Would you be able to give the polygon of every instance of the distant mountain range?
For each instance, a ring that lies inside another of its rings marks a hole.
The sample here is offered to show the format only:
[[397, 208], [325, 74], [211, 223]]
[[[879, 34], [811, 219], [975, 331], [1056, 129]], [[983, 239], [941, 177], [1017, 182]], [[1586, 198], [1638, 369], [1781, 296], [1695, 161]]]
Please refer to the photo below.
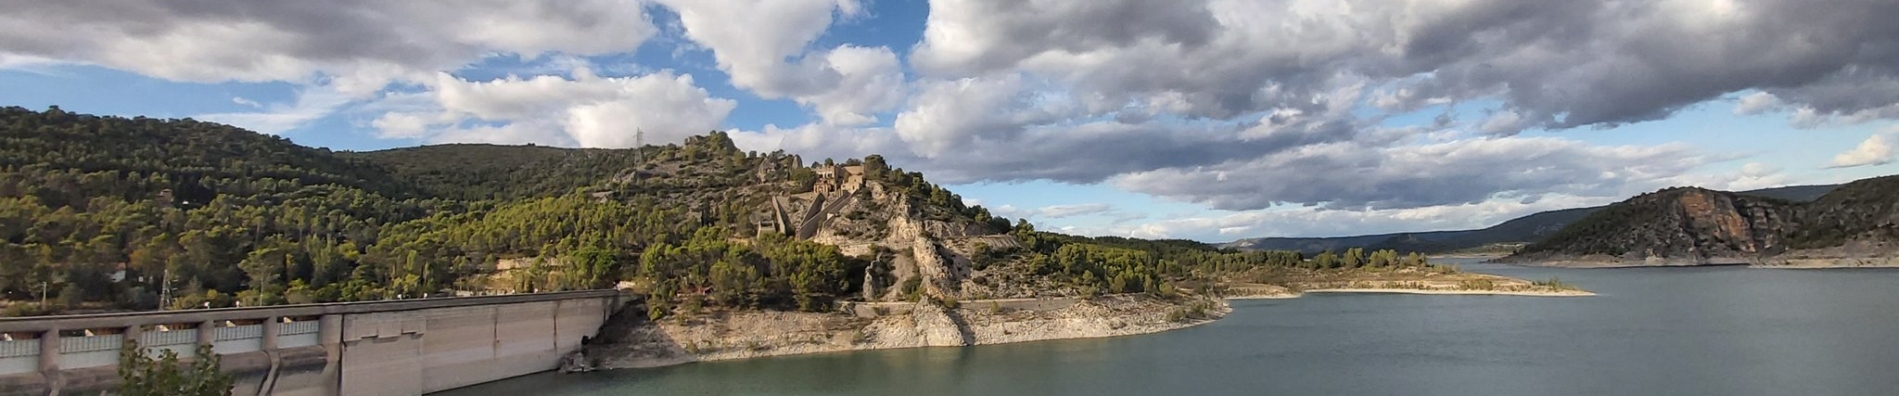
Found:
[[[1540, 212], [1510, 220], [1488, 228], [1468, 230], [1381, 234], [1339, 237], [1276, 237], [1243, 239], [1219, 245], [1223, 247], [1244, 250], [1297, 250], [1310, 255], [1329, 250], [1340, 251], [1353, 247], [1364, 247], [1368, 249], [1389, 249], [1429, 253], [1488, 252], [1509, 253], [1520, 247], [1542, 240], [1556, 234], [1567, 226], [1603, 209], [1608, 206], [1598, 206]], [[1795, 202], [1813, 201], [1841, 186], [1839, 185], [1802, 185], [1743, 191], [1736, 194]]]

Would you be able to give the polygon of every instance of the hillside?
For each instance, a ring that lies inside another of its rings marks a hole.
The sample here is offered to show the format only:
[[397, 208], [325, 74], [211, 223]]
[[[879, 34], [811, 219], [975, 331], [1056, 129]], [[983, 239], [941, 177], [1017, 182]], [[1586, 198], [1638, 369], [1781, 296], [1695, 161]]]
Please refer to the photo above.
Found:
[[847, 302], [949, 301], [980, 298], [1083, 296], [1117, 293], [1174, 296], [1176, 285], [1253, 267], [1303, 265], [1310, 261], [1285, 253], [1236, 253], [1193, 242], [1076, 237], [1037, 231], [1027, 222], [1010, 223], [911, 172], [886, 165], [881, 157], [807, 163], [794, 154], [743, 152], [723, 132], [693, 137], [681, 143], [632, 149], [569, 149], [530, 146], [446, 145], [342, 154], [224, 125], [187, 120], [106, 117], [5, 107], [0, 113], [0, 278], [0, 307], [6, 315], [369, 300], [448, 294], [506, 293], [620, 286], [646, 293], [655, 317], [714, 308], [825, 311]]
[[[1337, 252], [1352, 247], [1440, 253], [1479, 251], [1509, 252], [1518, 247], [1541, 240], [1607, 206], [1597, 206], [1540, 212], [1506, 221], [1495, 226], [1474, 230], [1444, 231], [1365, 235], [1361, 236], [1308, 238], [1290, 237], [1252, 238], [1221, 244], [1220, 247], [1247, 250], [1297, 250], [1310, 255], [1329, 250]], [[1812, 201], [1841, 186], [1838, 185], [1808, 185], [1771, 188], [1738, 192], [1737, 194], [1799, 202]]]
[[1734, 193], [1694, 188], [1674, 188], [1646, 194], [1609, 206], [1504, 260], [1512, 262], [1568, 262], [1625, 265], [1685, 265], [1735, 263], [1771, 263], [1793, 259], [1856, 259], [1886, 255], [1891, 243], [1899, 240], [1899, 177], [1890, 176], [1847, 183], [1810, 202], [1794, 202], [1753, 194]]
[[605, 179], [602, 175], [610, 175], [634, 167], [637, 155], [634, 150], [574, 149], [539, 146], [506, 146], [482, 144], [449, 144], [360, 152], [338, 152], [339, 157], [380, 165], [388, 170], [391, 177], [413, 185], [432, 196], [465, 200], [510, 199], [561, 194], [592, 185]]

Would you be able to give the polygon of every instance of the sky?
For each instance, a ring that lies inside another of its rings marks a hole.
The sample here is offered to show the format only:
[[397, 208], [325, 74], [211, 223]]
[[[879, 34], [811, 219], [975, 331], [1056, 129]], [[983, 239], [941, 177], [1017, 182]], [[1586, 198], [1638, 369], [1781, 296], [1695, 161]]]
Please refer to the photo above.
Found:
[[1538, 211], [1604, 204], [1665, 187], [1690, 185], [1729, 190], [1841, 182], [1899, 172], [1899, 22], [1899, 2], [1776, 0], [743, 0], [409, 1], [67, 0], [12, 2], [0, 17], [0, 106], [224, 122], [312, 146], [362, 151], [457, 142], [594, 147], [632, 147], [640, 129], [647, 144], [672, 143], [713, 130], [728, 131], [743, 149], [839, 159], [878, 154], [1002, 215], [1070, 233], [1222, 241], [1265, 236], [1330, 236], [1479, 228]]

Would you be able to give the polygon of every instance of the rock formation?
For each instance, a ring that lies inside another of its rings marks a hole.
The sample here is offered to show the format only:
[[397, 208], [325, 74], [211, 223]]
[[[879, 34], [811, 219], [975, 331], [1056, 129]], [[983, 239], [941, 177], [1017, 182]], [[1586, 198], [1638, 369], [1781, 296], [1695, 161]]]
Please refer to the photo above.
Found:
[[1852, 182], [1810, 202], [1801, 203], [1763, 197], [1697, 188], [1673, 188], [1646, 194], [1606, 207], [1503, 260], [1514, 262], [1572, 261], [1637, 265], [1770, 264], [1789, 259], [1854, 259], [1891, 255], [1894, 241], [1899, 241], [1899, 177], [1891, 176]]

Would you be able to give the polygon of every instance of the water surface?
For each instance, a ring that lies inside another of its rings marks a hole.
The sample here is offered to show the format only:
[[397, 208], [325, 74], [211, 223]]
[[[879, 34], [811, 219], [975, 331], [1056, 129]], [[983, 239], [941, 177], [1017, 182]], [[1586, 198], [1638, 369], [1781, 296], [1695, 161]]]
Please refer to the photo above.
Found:
[[1545, 269], [1467, 263], [1464, 269], [1531, 279], [1557, 277], [1601, 294], [1582, 298], [1417, 295], [1315, 294], [1300, 299], [1235, 301], [1233, 314], [1213, 324], [1151, 335], [957, 348], [928, 348], [797, 356], [572, 375], [540, 374], [441, 393], [447, 395], [1155, 395], [1166, 394], [1435, 395], [1867, 395], [1899, 393], [1899, 270], [1770, 270], [1733, 267], [1644, 269]]

